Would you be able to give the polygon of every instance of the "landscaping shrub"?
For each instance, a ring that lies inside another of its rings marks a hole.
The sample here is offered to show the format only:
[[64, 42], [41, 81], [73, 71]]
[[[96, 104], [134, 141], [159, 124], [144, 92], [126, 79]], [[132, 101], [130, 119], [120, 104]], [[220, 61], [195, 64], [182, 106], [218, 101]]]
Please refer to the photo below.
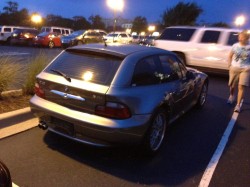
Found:
[[31, 57], [30, 61], [27, 67], [26, 77], [24, 85], [23, 90], [25, 94], [34, 94], [34, 87], [36, 80], [36, 75], [40, 73], [47, 65], [51, 59], [44, 53], [46, 52], [41, 51], [37, 56]]
[[2, 93], [4, 91], [8, 90], [11, 84], [18, 84], [19, 82], [18, 76], [24, 71], [23, 67], [18, 63], [17, 64], [18, 60], [13, 60], [13, 58], [9, 56], [2, 56], [4, 57], [0, 57], [0, 93]]

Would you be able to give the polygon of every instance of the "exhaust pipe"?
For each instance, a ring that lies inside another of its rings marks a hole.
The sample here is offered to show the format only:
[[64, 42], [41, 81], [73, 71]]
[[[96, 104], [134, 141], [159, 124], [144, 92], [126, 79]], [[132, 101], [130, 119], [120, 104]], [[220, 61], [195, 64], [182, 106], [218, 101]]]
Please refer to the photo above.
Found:
[[46, 130], [48, 128], [48, 124], [47, 126], [46, 122], [42, 121], [40, 121], [38, 125], [38, 127], [42, 129], [42, 130]]

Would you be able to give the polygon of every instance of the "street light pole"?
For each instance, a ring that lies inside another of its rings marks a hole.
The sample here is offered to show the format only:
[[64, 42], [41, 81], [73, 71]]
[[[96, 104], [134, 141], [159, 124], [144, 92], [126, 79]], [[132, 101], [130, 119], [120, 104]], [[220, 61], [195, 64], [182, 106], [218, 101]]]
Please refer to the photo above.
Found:
[[114, 8], [114, 17], [113, 28], [113, 32], [117, 31], [116, 30], [116, 21], [117, 23], [116, 14], [116, 10]]
[[120, 10], [121, 12], [124, 6], [124, 4], [123, 0], [107, 0], [107, 4], [112, 10], [113, 8], [114, 13], [114, 17], [113, 28], [114, 33], [116, 29], [117, 20], [116, 13], [116, 12]]

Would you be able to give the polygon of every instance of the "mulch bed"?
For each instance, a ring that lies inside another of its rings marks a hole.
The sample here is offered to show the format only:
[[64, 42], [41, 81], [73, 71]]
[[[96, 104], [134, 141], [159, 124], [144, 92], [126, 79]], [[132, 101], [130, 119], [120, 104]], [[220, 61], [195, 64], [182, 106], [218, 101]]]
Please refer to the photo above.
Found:
[[24, 108], [29, 106], [29, 101], [32, 96], [28, 95], [24, 95], [24, 96], [15, 97], [11, 97], [2, 99], [0, 99], [0, 114]]

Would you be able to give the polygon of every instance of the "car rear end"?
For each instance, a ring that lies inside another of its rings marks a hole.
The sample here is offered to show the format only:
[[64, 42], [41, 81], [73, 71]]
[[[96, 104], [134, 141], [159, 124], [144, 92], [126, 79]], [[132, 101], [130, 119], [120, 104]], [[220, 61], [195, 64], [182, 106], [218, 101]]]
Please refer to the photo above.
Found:
[[31, 45], [33, 44], [33, 40], [36, 36], [38, 34], [38, 30], [34, 29], [16, 29], [11, 35], [11, 40], [10, 42], [12, 45], [17, 44], [22, 44], [20, 45], [26, 44]]
[[48, 34], [47, 32], [43, 32], [39, 34], [34, 38], [33, 43], [34, 46], [46, 46], [47, 44], [47, 40], [46, 42], [47, 39], [46, 38]]
[[119, 96], [122, 89], [117, 84], [115, 89], [112, 84], [122, 63], [123, 63], [125, 56], [118, 54], [105, 53], [105, 48], [95, 51], [75, 47], [67, 49], [46, 67], [37, 77], [37, 81], [35, 87], [35, 94], [30, 101], [31, 111], [38, 117], [40, 122], [39, 126], [45, 129], [49, 126], [49, 130], [71, 139], [88, 144], [99, 146], [109, 146], [117, 144], [132, 144], [139, 143], [141, 140], [146, 128], [145, 123], [149, 118], [138, 118], [138, 116], [133, 116], [130, 109], [123, 98]]

